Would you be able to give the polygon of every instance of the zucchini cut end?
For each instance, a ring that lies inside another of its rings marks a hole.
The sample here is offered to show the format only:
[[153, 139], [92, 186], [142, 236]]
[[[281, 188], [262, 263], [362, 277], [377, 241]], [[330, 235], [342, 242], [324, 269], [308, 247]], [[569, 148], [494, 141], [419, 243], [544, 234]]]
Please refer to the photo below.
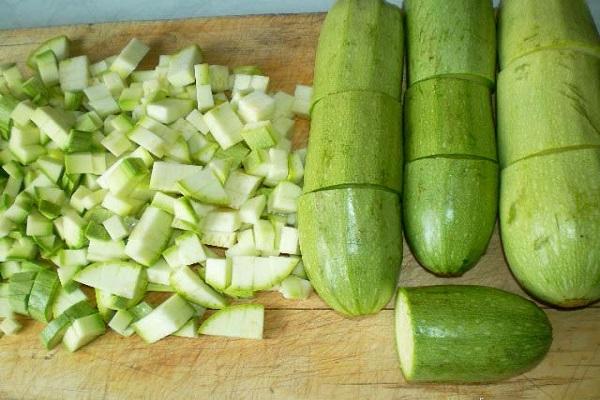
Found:
[[397, 350], [403, 374], [406, 380], [412, 380], [414, 367], [414, 330], [411, 318], [410, 307], [408, 297], [403, 289], [399, 289], [397, 295], [395, 311], [395, 333]]

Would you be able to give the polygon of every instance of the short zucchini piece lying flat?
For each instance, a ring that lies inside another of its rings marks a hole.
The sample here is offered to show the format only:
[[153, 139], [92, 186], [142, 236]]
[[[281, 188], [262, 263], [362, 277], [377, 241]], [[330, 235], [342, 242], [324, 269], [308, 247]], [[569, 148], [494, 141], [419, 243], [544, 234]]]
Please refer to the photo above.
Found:
[[496, 41], [495, 18], [492, 0], [405, 0], [408, 61], [408, 77], [410, 85], [428, 78], [446, 76], [459, 76], [493, 86], [495, 81]]
[[477, 286], [453, 286], [447, 285], [416, 288], [400, 288], [396, 299], [396, 342], [403, 374], [408, 382], [475, 383], [497, 381], [517, 375], [534, 367], [547, 353], [552, 342], [552, 328], [546, 315], [536, 304], [517, 295], [493, 288]]
[[199, 329], [198, 333], [204, 335], [221, 336], [250, 339], [262, 339], [263, 335], [264, 315], [264, 306], [259, 304], [242, 304], [228, 307], [213, 314], [202, 323]]
[[308, 193], [300, 197], [298, 208], [299, 237], [305, 269], [316, 291], [332, 308], [341, 313], [352, 316], [376, 313], [390, 300], [395, 289], [402, 260], [402, 237], [400, 200], [398, 194], [369, 187], [350, 188], [326, 190]]

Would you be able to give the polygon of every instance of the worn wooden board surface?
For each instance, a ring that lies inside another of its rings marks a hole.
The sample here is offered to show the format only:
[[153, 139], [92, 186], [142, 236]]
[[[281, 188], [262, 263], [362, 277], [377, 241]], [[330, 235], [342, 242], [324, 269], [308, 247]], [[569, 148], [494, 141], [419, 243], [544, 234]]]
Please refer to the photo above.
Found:
[[[495, 385], [406, 385], [400, 372], [393, 341], [393, 313], [391, 305], [377, 315], [349, 321], [333, 312], [315, 295], [305, 301], [295, 302], [284, 300], [276, 293], [264, 293], [257, 299], [266, 305], [265, 341], [230, 340], [206, 337], [198, 339], [168, 338], [154, 345], [147, 346], [138, 338], [125, 338], [109, 333], [75, 354], [70, 354], [60, 347], [49, 352], [42, 348], [37, 336], [42, 326], [27, 320], [21, 335], [0, 338], [0, 399], [168, 399], [199, 398], [263, 399], [267, 398], [296, 399], [366, 398], [387, 399], [600, 399], [600, 309], [598, 305], [577, 311], [546, 310], [554, 326], [555, 339], [548, 357], [535, 369], [519, 377]], [[271, 76], [271, 88], [292, 91], [296, 83], [311, 84], [315, 46], [323, 16], [318, 14], [301, 15], [235, 17], [173, 21], [88, 25], [0, 32], [0, 61], [24, 61], [28, 53], [43, 40], [58, 34], [66, 34], [74, 40], [73, 54], [88, 54], [94, 62], [115, 53], [134, 36], [151, 45], [153, 50], [143, 63], [148, 67], [155, 65], [159, 54], [169, 53], [187, 44], [196, 43], [202, 46], [207, 62], [233, 66], [251, 63], [259, 65]], [[400, 284], [412, 286], [441, 283], [484, 284], [523, 294], [506, 266], [498, 237], [495, 233], [487, 253], [476, 268], [460, 278], [450, 280], [433, 277], [417, 265], [406, 247]], [[298, 122], [297, 142], [304, 143], [308, 131], [306, 121]]]

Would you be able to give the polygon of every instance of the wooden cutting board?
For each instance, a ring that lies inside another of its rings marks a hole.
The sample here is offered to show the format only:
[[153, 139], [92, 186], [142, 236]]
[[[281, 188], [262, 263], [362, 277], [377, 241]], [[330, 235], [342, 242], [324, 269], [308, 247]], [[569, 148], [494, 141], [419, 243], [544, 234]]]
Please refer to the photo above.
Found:
[[[203, 337], [198, 339], [168, 338], [153, 345], [146, 345], [138, 337], [124, 338], [110, 332], [73, 355], [59, 347], [51, 351], [44, 350], [37, 336], [43, 325], [27, 320], [20, 335], [0, 338], [0, 399], [199, 399], [220, 398], [243, 399], [330, 399], [334, 398], [405, 399], [600, 399], [600, 305], [574, 311], [546, 310], [554, 326], [554, 342], [547, 358], [534, 370], [505, 382], [491, 385], [408, 385], [404, 382], [395, 353], [392, 304], [377, 315], [353, 320], [346, 319], [333, 312], [315, 294], [305, 301], [294, 302], [282, 299], [278, 293], [264, 293], [255, 300], [266, 305], [265, 340], [257, 341]], [[70, 26], [53, 28], [0, 31], [0, 62], [25, 60], [28, 53], [44, 40], [59, 34], [67, 34], [74, 42], [72, 54], [88, 54], [93, 62], [116, 53], [134, 36], [151, 45], [153, 49], [143, 64], [148, 67], [155, 65], [159, 56], [195, 42], [203, 48], [207, 62], [233, 66], [252, 63], [261, 66], [271, 78], [272, 88], [293, 92], [296, 83], [311, 84], [315, 49], [323, 14], [258, 16]], [[406, 247], [400, 284], [411, 286], [444, 283], [482, 284], [501, 288], [524, 295], [507, 268], [498, 237], [495, 233], [487, 253], [476, 268], [460, 278], [450, 280], [433, 277], [418, 266]], [[297, 142], [305, 142], [308, 130], [306, 120], [298, 123]]]

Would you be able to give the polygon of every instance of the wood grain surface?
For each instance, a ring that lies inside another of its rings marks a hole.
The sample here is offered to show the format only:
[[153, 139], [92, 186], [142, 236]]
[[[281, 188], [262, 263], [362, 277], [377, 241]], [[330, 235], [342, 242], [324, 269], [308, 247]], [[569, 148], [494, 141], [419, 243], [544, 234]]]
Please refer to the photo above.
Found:
[[[6, 399], [290, 399], [579, 399], [600, 400], [600, 305], [574, 311], [546, 310], [553, 324], [555, 338], [549, 355], [539, 366], [524, 375], [494, 385], [408, 385], [404, 382], [394, 348], [392, 303], [377, 315], [353, 320], [346, 319], [332, 311], [315, 295], [304, 301], [287, 301], [277, 293], [263, 293], [256, 299], [266, 306], [265, 340], [256, 341], [203, 337], [198, 339], [168, 338], [153, 345], [146, 345], [138, 337], [124, 338], [110, 332], [73, 355], [59, 347], [51, 351], [44, 350], [38, 338], [43, 325], [24, 319], [25, 329], [18, 335], [0, 338], [0, 399]], [[141, 67], [154, 67], [160, 54], [170, 53], [193, 42], [202, 47], [207, 62], [232, 66], [252, 63], [261, 66], [271, 78], [271, 89], [292, 92], [296, 83], [311, 84], [315, 49], [323, 14], [296, 15], [233, 17], [171, 21], [102, 24], [8, 31], [0, 31], [0, 62], [17, 61], [22, 65], [28, 53], [41, 42], [55, 35], [66, 34], [74, 41], [73, 54], [88, 54], [93, 62], [116, 53], [135, 35], [153, 48]], [[511, 275], [503, 257], [499, 237], [495, 232], [487, 253], [476, 267], [462, 277], [449, 280], [432, 276], [416, 263], [406, 245], [400, 284], [410, 286], [446, 283], [460, 283], [489, 285], [525, 295]], [[308, 131], [307, 121], [298, 121], [295, 144], [305, 143]]]

